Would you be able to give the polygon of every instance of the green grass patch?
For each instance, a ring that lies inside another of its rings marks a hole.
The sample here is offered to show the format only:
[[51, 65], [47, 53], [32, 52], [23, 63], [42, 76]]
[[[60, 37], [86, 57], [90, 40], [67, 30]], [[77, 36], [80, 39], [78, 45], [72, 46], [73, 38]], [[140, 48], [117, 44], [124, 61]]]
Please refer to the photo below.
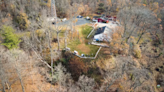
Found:
[[74, 40], [72, 40], [67, 46], [72, 50], [76, 49], [77, 45], [78, 45], [80, 44], [80, 40], [76, 39]]
[[79, 35], [81, 39], [76, 39], [71, 41], [68, 45], [68, 46], [71, 50], [72, 51], [76, 50], [76, 52], [77, 50], [80, 56], [82, 54], [89, 55], [92, 57], [94, 56], [99, 48], [98, 46], [90, 45], [87, 43], [91, 40], [89, 39], [87, 39], [88, 34], [92, 31], [93, 28], [92, 27], [87, 25], [82, 25], [84, 26], [80, 26], [78, 27], [79, 33], [81, 35]]
[[87, 46], [90, 48], [90, 53], [88, 54], [90, 54], [93, 55], [91, 54], [95, 55], [99, 48], [98, 46], [90, 45]]
[[83, 25], [81, 32], [84, 38], [88, 38], [87, 37], [92, 30], [93, 28], [91, 26], [85, 25], [84, 27]]
[[76, 50], [77, 52], [78, 50], [79, 55], [83, 54], [87, 55], [91, 55], [89, 56], [94, 55], [95, 55], [97, 51], [99, 48], [98, 46], [91, 45], [85, 44], [87, 43], [82, 43], [77, 39], [78, 40], [74, 40], [69, 43], [68, 46], [71, 50], [72, 51]]

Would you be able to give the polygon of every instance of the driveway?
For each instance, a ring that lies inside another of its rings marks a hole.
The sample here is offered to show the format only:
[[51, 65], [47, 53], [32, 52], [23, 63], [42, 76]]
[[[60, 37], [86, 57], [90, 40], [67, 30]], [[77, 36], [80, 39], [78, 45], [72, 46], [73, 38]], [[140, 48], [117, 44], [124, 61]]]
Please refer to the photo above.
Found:
[[78, 18], [78, 22], [77, 20], [76, 25], [84, 25], [85, 24], [90, 23], [90, 21], [83, 18]]
[[[90, 23], [90, 21], [83, 18], [78, 18], [78, 22], [77, 20], [76, 25], [83, 25], [89, 23]], [[64, 22], [58, 23], [58, 25], [69, 25], [71, 22], [71, 20], [67, 20]], [[75, 18], [74, 17], [74, 19], [75, 19]]]

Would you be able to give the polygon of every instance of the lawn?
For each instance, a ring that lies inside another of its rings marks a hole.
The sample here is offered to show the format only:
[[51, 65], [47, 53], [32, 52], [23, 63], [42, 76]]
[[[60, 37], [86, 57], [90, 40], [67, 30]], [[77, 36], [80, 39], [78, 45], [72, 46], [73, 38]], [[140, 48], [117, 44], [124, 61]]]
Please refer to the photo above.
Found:
[[86, 40], [87, 38], [87, 37], [92, 30], [93, 28], [91, 26], [85, 25], [81, 27], [81, 33]]
[[87, 25], [82, 25], [84, 26], [78, 26], [77, 28], [79, 32], [80, 39], [75, 39], [71, 41], [68, 45], [68, 47], [72, 50], [70, 51], [74, 51], [75, 50], [79, 52], [79, 55], [83, 54], [92, 56], [93, 55], [94, 56], [99, 48], [98, 46], [90, 45], [89, 46], [88, 41], [91, 39], [87, 39], [88, 34], [91, 32], [93, 28]]

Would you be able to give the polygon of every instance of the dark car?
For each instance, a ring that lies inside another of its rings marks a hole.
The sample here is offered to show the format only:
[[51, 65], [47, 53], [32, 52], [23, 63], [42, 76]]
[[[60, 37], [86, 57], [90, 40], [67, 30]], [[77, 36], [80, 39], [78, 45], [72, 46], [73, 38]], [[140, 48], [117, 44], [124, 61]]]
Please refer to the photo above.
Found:
[[105, 17], [105, 14], [102, 14], [101, 17]]
[[84, 17], [80, 15], [78, 16], [76, 17], [78, 18], [82, 18]]
[[56, 22], [52, 22], [52, 24], [56, 24]]

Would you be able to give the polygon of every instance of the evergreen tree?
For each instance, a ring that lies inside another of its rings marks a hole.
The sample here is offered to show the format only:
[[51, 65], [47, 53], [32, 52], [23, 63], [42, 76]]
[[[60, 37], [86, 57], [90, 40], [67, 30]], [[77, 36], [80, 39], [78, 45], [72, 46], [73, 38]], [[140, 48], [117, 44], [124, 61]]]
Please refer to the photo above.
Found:
[[18, 45], [21, 41], [18, 36], [14, 33], [16, 31], [10, 26], [3, 26], [2, 29], [1, 34], [4, 40], [5, 41], [1, 44], [7, 47], [9, 49], [18, 48]]

